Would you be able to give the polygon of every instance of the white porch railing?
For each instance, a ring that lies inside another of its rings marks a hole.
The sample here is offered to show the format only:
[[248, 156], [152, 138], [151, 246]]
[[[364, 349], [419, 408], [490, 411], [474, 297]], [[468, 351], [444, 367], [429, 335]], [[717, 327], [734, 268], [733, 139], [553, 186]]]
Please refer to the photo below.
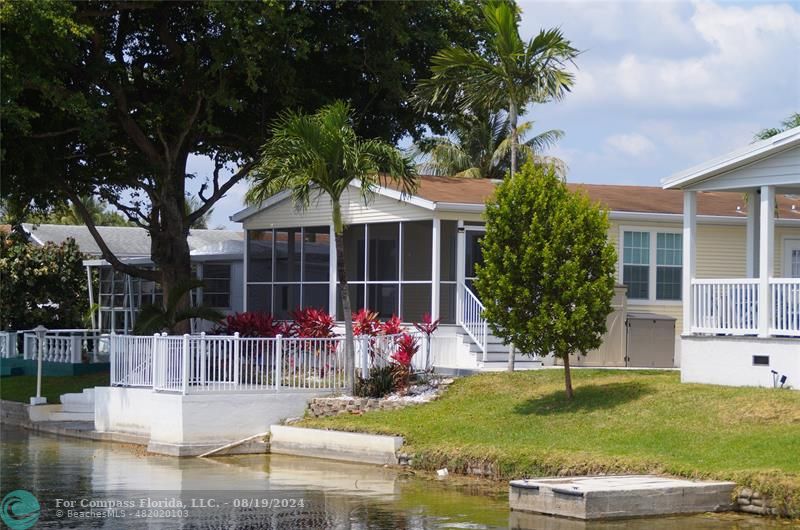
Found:
[[758, 333], [759, 289], [759, 279], [692, 279], [692, 312], [691, 332], [696, 333], [703, 333], [745, 335]]
[[[53, 329], [47, 331], [41, 343], [43, 361], [62, 363], [83, 363], [83, 353], [87, 354], [93, 362], [97, 362], [103, 354], [103, 343], [106, 339], [99, 331], [84, 329]], [[23, 355], [25, 359], [38, 359], [40, 345], [38, 337], [35, 332], [26, 331], [23, 336]]]
[[461, 306], [458, 317], [458, 322], [477, 345], [482, 354], [482, 361], [486, 362], [487, 356], [487, 321], [482, 315], [485, 308], [476, 295], [464, 284], [460, 284], [459, 288], [461, 292], [460, 301]]
[[[381, 335], [372, 337], [366, 336], [360, 336], [355, 338], [356, 367], [362, 374], [366, 374], [371, 367], [388, 365], [398, 350], [398, 340], [405, 334], [395, 334], [393, 335]], [[432, 359], [429, 342], [424, 334], [416, 331], [405, 333], [415, 338], [418, 349], [416, 353], [412, 358], [411, 367], [413, 371], [425, 371], [430, 369], [432, 365]]]
[[770, 325], [770, 335], [800, 336], [800, 278], [770, 278], [771, 299], [772, 303]]
[[147, 387], [153, 387], [153, 354], [154, 338], [149, 336], [137, 336], [112, 334], [109, 338], [110, 356], [110, 377], [112, 386]]
[[17, 335], [17, 331], [0, 331], [0, 358], [10, 358], [18, 356]]

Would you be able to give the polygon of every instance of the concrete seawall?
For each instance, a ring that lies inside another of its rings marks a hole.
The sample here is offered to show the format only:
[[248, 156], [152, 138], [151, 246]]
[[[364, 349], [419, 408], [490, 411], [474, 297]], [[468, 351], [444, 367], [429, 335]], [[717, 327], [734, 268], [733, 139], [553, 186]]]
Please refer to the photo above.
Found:
[[400, 437], [302, 428], [278, 425], [271, 425], [270, 453], [321, 458], [361, 463], [382, 464], [394, 465], [398, 464], [398, 454], [404, 439]]

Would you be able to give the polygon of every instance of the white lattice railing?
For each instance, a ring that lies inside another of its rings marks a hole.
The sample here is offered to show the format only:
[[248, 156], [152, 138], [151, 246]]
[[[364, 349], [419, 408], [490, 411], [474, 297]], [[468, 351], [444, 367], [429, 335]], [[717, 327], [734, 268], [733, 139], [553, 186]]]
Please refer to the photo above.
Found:
[[691, 332], [696, 333], [706, 333], [739, 335], [756, 334], [758, 330], [759, 293], [758, 279], [751, 279], [692, 279], [692, 315]]
[[770, 278], [771, 304], [770, 335], [800, 336], [800, 279], [796, 278]]
[[477, 345], [482, 354], [482, 360], [486, 362], [487, 354], [487, 321], [483, 316], [483, 312], [485, 308], [476, 295], [464, 284], [460, 284], [459, 288], [461, 293], [460, 300], [461, 306], [458, 317], [458, 322]]

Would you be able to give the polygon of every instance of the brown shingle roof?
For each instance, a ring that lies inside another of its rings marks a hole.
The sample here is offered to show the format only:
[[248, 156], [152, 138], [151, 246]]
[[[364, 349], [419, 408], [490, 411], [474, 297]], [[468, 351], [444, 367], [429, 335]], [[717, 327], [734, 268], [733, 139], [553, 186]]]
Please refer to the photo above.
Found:
[[[622, 185], [578, 184], [568, 183], [570, 190], [584, 190], [593, 201], [597, 201], [613, 211], [653, 213], [682, 214], [683, 209], [683, 195], [681, 190], [665, 190], [659, 187]], [[446, 177], [420, 176], [416, 195], [430, 201], [440, 203], [483, 204], [493, 193], [497, 182], [486, 179], [469, 179]], [[737, 192], [700, 192], [698, 198], [698, 214], [705, 215], [738, 217], [745, 215], [747, 210], [743, 195]], [[782, 195], [777, 198], [781, 219], [800, 219], [800, 198]], [[795, 205], [796, 211], [791, 211], [791, 204]]]

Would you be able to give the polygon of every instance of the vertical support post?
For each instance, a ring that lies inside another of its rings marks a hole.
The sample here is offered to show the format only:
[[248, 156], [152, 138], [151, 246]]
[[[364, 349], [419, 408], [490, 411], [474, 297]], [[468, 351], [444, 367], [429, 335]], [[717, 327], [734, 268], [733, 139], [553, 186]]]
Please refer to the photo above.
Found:
[[200, 338], [199, 358], [200, 368], [200, 385], [205, 387], [207, 380], [207, 376], [206, 372], [207, 368], [207, 356], [206, 333], [201, 331]]
[[240, 347], [241, 345], [239, 332], [235, 332], [233, 342], [233, 355], [234, 359], [233, 374], [233, 381], [236, 386], [240, 383]]
[[369, 377], [370, 365], [369, 361], [370, 359], [369, 345], [370, 337], [365, 335], [363, 335], [358, 338], [361, 346], [360, 350], [361, 356], [361, 377], [364, 378]]
[[431, 279], [431, 307], [430, 309], [431, 321], [438, 320], [440, 311], [440, 270], [441, 246], [440, 242], [441, 238], [441, 220], [435, 217], [432, 221], [432, 240], [431, 254], [432, 258]]
[[243, 291], [242, 295], [243, 305], [243, 311], [247, 313], [248, 309], [248, 270], [250, 238], [250, 231], [245, 229], [244, 240], [243, 265], [243, 276], [242, 281]]
[[335, 237], [335, 230], [333, 225], [331, 224], [329, 228], [329, 313], [333, 316], [335, 321], [340, 318], [344, 321], [344, 315], [337, 315], [337, 300], [336, 293], [338, 280], [337, 275], [337, 268], [338, 264], [337, 259]]
[[36, 396], [31, 398], [30, 399], [30, 404], [35, 405], [46, 404], [46, 398], [41, 396], [42, 366], [42, 360], [44, 352], [44, 343], [47, 330], [44, 326], [40, 325], [34, 329], [36, 335], [38, 348]]
[[748, 278], [754, 278], [758, 276], [759, 266], [758, 259], [759, 237], [760, 199], [757, 191], [751, 191], [747, 193], [747, 210], [746, 233], [746, 274]]
[[82, 336], [78, 335], [72, 335], [70, 338], [70, 362], [74, 364], [82, 362]]
[[87, 265], [86, 267], [87, 279], [87, 287], [89, 298], [89, 306], [92, 329], [98, 329], [98, 325], [96, 325], [95, 320], [95, 312], [99, 315], [99, 311], [94, 311], [94, 295], [93, 291], [91, 271], [91, 267]]
[[182, 349], [181, 370], [182, 392], [184, 395], [188, 393], [189, 371], [189, 334], [183, 334]]
[[682, 288], [683, 324], [683, 334], [687, 335], [691, 333], [693, 315], [692, 282], [696, 275], [696, 242], [697, 232], [696, 225], [697, 191], [684, 191], [683, 220], [683, 265]]
[[456, 273], [457, 283], [456, 287], [457, 291], [456, 296], [456, 324], [463, 324], [463, 318], [464, 292], [465, 284], [465, 257], [466, 243], [464, 221], [459, 219], [457, 231], [457, 242], [456, 255], [457, 269]]
[[159, 388], [161, 385], [160, 383], [163, 372], [163, 362], [160, 355], [158, 353], [159, 333], [155, 333], [153, 337], [152, 346], [152, 385], [154, 390]]
[[772, 308], [770, 293], [770, 279], [774, 272], [774, 220], [775, 190], [774, 186], [761, 186], [760, 199], [759, 254], [759, 300], [758, 309], [759, 337], [769, 337], [769, 331]]
[[[116, 338], [113, 334], [109, 336], [109, 350], [110, 372], [110, 384], [114, 387], [117, 383], [117, 369], [116, 362], [117, 364], [116, 343]], [[96, 342], [95, 349], [99, 349], [99, 345]]]
[[274, 378], [275, 390], [279, 391], [281, 386], [282, 372], [282, 360], [283, 354], [282, 335], [278, 334], [275, 338], [275, 361]]

